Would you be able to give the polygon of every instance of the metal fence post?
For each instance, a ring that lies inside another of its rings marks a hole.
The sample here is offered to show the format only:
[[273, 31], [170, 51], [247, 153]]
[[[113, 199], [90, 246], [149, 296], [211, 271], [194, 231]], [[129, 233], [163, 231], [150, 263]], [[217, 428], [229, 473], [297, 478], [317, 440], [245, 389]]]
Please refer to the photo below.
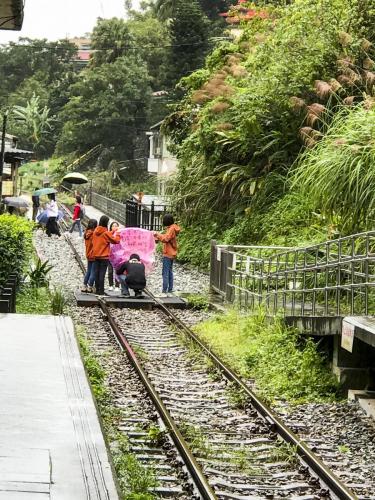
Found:
[[209, 288], [210, 294], [214, 292], [213, 288], [214, 282], [214, 278], [218, 276], [217, 275], [218, 270], [216, 264], [216, 244], [217, 244], [216, 240], [211, 240], [210, 245], [211, 249], [210, 256], [210, 277]]
[[154, 217], [155, 205], [153, 200], [151, 203], [151, 211], [150, 215], [151, 219], [150, 224], [150, 230], [153, 231], [154, 229]]
[[226, 250], [226, 275], [225, 279], [226, 287], [225, 293], [226, 301], [229, 302], [233, 302], [233, 295], [234, 290], [232, 288], [229, 284], [232, 284], [233, 272], [230, 268], [232, 267], [233, 263], [233, 246], [228, 246]]
[[140, 227], [141, 223], [142, 210], [142, 206], [139, 202], [136, 207], [136, 227]]

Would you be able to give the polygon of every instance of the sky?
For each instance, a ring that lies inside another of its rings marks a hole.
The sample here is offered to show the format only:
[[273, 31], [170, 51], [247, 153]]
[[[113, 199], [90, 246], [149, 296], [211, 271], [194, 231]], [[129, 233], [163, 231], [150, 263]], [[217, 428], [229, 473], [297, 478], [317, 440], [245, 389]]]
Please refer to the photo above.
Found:
[[[55, 40], [68, 37], [80, 36], [91, 31], [96, 23], [97, 17], [109, 18], [112, 17], [124, 17], [125, 13], [124, 0], [25, 0], [25, 9], [23, 26], [21, 32], [0, 30], [0, 44], [18, 40], [20, 36], [35, 38], [46, 38], [50, 40]], [[132, 2], [135, 9], [140, 1], [136, 0]]]

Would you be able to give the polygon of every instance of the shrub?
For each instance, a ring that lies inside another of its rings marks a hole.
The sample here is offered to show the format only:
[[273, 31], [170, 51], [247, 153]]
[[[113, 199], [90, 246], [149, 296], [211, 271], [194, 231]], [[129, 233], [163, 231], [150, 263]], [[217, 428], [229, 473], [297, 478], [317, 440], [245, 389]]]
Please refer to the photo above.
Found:
[[[206, 68], [185, 78], [179, 83], [186, 91], [185, 97], [173, 108], [173, 112], [163, 123], [173, 143], [171, 147], [179, 159], [178, 171], [172, 188], [173, 202], [184, 225], [193, 224], [197, 227], [206, 220], [218, 224], [214, 237], [219, 238], [221, 233], [245, 217], [244, 230], [259, 241], [260, 237], [247, 226], [261, 213], [261, 217], [285, 194], [283, 188], [286, 178], [301, 150], [303, 143], [312, 146], [322, 137], [339, 103], [355, 94], [355, 102], [362, 100], [373, 91], [373, 24], [375, 11], [368, 0], [349, 1], [341, 0], [298, 0], [291, 2], [268, 3], [264, 8], [269, 15], [244, 24], [241, 38], [235, 43], [224, 43], [215, 49], [207, 59]], [[189, 245], [189, 254], [194, 255], [194, 249]], [[251, 209], [249, 218], [244, 214]], [[229, 103], [223, 107], [221, 101]]]
[[10, 273], [15, 273], [20, 276], [24, 271], [29, 261], [32, 254], [32, 233], [33, 223], [24, 218], [6, 214], [0, 216], [0, 286]]
[[40, 258], [38, 258], [36, 263], [31, 269], [29, 273], [30, 285], [32, 288], [36, 288], [47, 287], [49, 283], [48, 276], [49, 272], [52, 270], [53, 266], [48, 264], [49, 261], [42, 262]]
[[178, 260], [182, 262], [189, 262], [199, 268], [207, 269], [210, 261], [210, 241], [215, 235], [217, 229], [215, 224], [211, 222], [211, 225], [208, 220], [207, 222], [193, 226], [184, 228], [178, 239], [179, 249], [178, 256]]
[[274, 398], [286, 400], [297, 403], [330, 400], [335, 399], [339, 392], [339, 385], [334, 376], [330, 371], [326, 361], [319, 352], [317, 346], [312, 339], [302, 336], [293, 328], [286, 327], [281, 318], [276, 318], [271, 323], [262, 310], [257, 315], [244, 315], [232, 310], [228, 315], [214, 318], [195, 327], [198, 332], [213, 348], [220, 355], [224, 357], [241, 375], [255, 379], [257, 390], [266, 398], [270, 400]]

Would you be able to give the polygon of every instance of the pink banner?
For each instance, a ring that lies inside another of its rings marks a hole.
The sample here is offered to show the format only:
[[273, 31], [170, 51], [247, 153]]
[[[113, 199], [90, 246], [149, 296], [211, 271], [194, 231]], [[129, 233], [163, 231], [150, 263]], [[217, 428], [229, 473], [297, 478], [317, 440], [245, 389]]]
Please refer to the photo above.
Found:
[[121, 264], [129, 259], [130, 255], [134, 253], [139, 255], [146, 269], [146, 275], [153, 271], [155, 245], [154, 237], [152, 232], [141, 228], [126, 228], [120, 230], [120, 238], [121, 236], [120, 244], [111, 245], [110, 261], [115, 270]]

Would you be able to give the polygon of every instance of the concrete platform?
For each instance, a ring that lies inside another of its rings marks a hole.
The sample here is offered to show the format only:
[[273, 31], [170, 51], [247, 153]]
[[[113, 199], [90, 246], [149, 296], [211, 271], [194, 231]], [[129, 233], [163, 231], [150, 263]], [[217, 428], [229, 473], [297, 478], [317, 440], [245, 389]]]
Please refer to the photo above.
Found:
[[[150, 310], [157, 307], [157, 303], [149, 296], [144, 292], [144, 299], [137, 299], [133, 296], [129, 298], [122, 297], [118, 291], [107, 291], [106, 296], [102, 298], [109, 305], [113, 307], [126, 308], [145, 309]], [[77, 302], [77, 306], [89, 307], [98, 305], [98, 298], [93, 294], [87, 293], [83, 293], [79, 290], [75, 290], [74, 294]], [[169, 307], [179, 309], [184, 309], [187, 307], [187, 303], [183, 298], [176, 296], [171, 297], [163, 297], [161, 298], [157, 297], [163, 304]]]
[[6, 500], [118, 500], [118, 495], [95, 406], [80, 356], [71, 320], [67, 317], [0, 314], [0, 500]]

